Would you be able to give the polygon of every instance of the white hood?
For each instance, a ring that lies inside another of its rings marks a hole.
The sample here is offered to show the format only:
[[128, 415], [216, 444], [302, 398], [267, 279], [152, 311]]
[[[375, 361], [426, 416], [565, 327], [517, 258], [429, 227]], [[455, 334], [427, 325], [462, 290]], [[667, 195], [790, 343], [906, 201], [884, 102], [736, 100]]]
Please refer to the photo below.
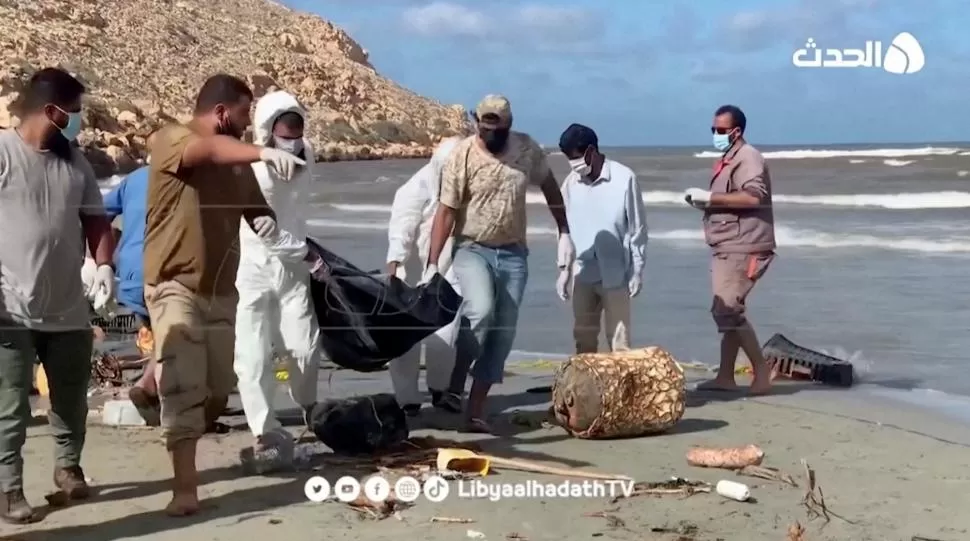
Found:
[[[277, 119], [284, 113], [293, 112], [299, 114], [303, 119], [306, 126], [309, 122], [307, 113], [296, 97], [286, 91], [275, 91], [266, 94], [257, 101], [254, 114], [254, 143], [261, 146], [265, 146], [272, 140], [272, 130]], [[305, 153], [308, 158], [312, 159], [313, 154], [308, 140], [304, 137]]]

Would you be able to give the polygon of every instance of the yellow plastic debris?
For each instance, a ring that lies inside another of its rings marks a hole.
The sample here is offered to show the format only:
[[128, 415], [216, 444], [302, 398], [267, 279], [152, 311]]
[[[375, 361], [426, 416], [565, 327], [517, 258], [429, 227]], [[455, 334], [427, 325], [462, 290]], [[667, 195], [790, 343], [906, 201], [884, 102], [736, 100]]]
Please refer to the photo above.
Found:
[[35, 378], [35, 386], [41, 396], [49, 396], [49, 387], [47, 378], [44, 370], [43, 365], [36, 365]]
[[489, 472], [491, 464], [490, 460], [467, 449], [445, 448], [438, 450], [436, 463], [438, 471], [448, 470], [465, 473], [473, 473], [484, 476]]

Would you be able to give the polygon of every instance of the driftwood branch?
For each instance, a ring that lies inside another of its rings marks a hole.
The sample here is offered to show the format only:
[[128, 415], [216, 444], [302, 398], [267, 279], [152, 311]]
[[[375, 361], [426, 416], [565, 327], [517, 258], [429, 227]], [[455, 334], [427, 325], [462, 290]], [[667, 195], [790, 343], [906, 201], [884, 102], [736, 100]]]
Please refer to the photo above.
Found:
[[[633, 497], [651, 495], [659, 496], [672, 495], [677, 495], [686, 498], [698, 493], [710, 493], [713, 487], [708, 483], [697, 481], [691, 481], [680, 478], [675, 478], [669, 481], [657, 482], [641, 482], [634, 484], [633, 490], [629, 497]], [[615, 503], [626, 496], [621, 494], [611, 499], [611, 503]]]
[[855, 523], [829, 510], [826, 505], [821, 487], [817, 484], [815, 472], [803, 458], [801, 462], [804, 468], [806, 479], [806, 483], [805, 494], [802, 501], [802, 505], [805, 506], [809, 520], [822, 517], [826, 523], [830, 522], [832, 516], [851, 524]]
[[799, 486], [792, 476], [775, 468], [751, 465], [738, 470], [738, 475], [741, 475], [768, 480], [778, 481], [797, 488]]

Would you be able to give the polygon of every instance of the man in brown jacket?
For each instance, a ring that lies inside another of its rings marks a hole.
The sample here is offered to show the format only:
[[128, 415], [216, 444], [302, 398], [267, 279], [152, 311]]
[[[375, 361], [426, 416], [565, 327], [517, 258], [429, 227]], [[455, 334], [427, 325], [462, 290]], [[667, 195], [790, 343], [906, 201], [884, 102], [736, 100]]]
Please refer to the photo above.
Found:
[[739, 350], [743, 350], [753, 367], [753, 380], [749, 390], [750, 394], [765, 394], [770, 388], [771, 370], [763, 355], [755, 332], [745, 315], [745, 299], [772, 262], [776, 246], [769, 171], [761, 153], [745, 141], [746, 116], [737, 106], [725, 105], [716, 111], [712, 128], [714, 147], [724, 153], [715, 165], [709, 189], [691, 188], [685, 194], [686, 203], [704, 212], [703, 222], [705, 238], [713, 253], [711, 270], [713, 293], [712, 314], [721, 335], [720, 364], [716, 378], [697, 387], [702, 390], [738, 390], [734, 378], [735, 364]]

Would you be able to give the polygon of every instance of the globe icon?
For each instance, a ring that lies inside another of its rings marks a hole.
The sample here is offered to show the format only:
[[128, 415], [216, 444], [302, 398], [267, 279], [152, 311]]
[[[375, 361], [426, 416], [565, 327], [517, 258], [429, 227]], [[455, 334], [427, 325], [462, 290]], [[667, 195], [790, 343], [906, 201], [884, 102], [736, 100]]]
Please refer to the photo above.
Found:
[[409, 476], [404, 476], [397, 480], [394, 486], [395, 495], [398, 500], [404, 502], [415, 502], [422, 493], [422, 484], [416, 479]]

